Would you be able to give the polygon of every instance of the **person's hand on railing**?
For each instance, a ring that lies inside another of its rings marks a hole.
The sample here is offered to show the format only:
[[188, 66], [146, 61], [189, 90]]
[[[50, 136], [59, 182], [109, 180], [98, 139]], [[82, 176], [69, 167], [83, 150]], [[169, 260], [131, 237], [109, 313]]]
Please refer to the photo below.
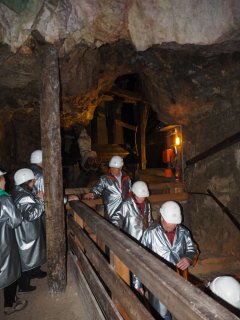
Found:
[[190, 260], [189, 259], [185, 257], [185, 258], [180, 259], [178, 263], [177, 262], [176, 267], [180, 269], [180, 270], [184, 270], [188, 268], [191, 264]]
[[89, 200], [94, 199], [94, 193], [90, 192], [91, 193], [87, 193], [83, 195], [83, 200]]
[[67, 198], [68, 202], [73, 201], [78, 201], [79, 199], [79, 197], [77, 195], [71, 194], [67, 196]]
[[142, 287], [137, 289], [136, 289], [141, 296], [144, 296], [145, 295], [144, 290]]

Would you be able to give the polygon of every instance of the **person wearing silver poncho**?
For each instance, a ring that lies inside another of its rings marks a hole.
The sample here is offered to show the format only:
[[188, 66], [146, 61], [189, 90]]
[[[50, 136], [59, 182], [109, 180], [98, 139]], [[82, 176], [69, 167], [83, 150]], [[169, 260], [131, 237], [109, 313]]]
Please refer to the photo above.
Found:
[[[144, 231], [146, 229], [150, 226], [153, 221], [151, 207], [150, 203], [147, 198], [149, 195], [149, 191], [147, 186], [145, 182], [141, 181], [136, 181], [133, 185], [130, 193], [128, 198], [124, 201], [117, 211], [114, 212], [110, 219], [111, 223], [121, 229], [129, 235], [138, 241], [140, 241]], [[131, 275], [131, 284], [133, 285], [136, 281], [136, 277], [134, 273], [130, 273]]]
[[30, 162], [30, 164], [29, 168], [33, 171], [35, 179], [34, 187], [34, 191], [37, 195], [38, 192], [44, 192], [44, 181], [43, 177], [42, 160], [42, 150], [36, 150], [31, 153]]
[[94, 199], [102, 196], [104, 202], [106, 217], [111, 220], [112, 214], [118, 209], [122, 202], [122, 201], [126, 199], [130, 190], [131, 186], [131, 181], [129, 176], [122, 170], [123, 164], [123, 159], [119, 156], [113, 156], [109, 163], [109, 173], [101, 176], [99, 180], [96, 184], [91, 190], [91, 191], [83, 196], [83, 199]]
[[[193, 264], [197, 256], [197, 248], [193, 241], [189, 230], [181, 224], [182, 219], [180, 207], [175, 201], [167, 201], [160, 207], [161, 223], [150, 226], [144, 233], [141, 240], [142, 244], [164, 259], [183, 271]], [[151, 288], [149, 288], [149, 303], [161, 316], [164, 320], [171, 320], [172, 316], [165, 306], [150, 292]], [[134, 286], [142, 296], [144, 294], [144, 290], [140, 281], [137, 277]]]
[[136, 181], [133, 185], [130, 193], [128, 198], [124, 201], [117, 211], [114, 212], [111, 217], [110, 220], [114, 225], [120, 228], [128, 234], [137, 240], [140, 241], [141, 238], [145, 229], [148, 228], [153, 221], [151, 210], [151, 205], [147, 198], [149, 195], [149, 191], [147, 186], [145, 182], [141, 181]]
[[15, 188], [13, 191], [13, 197], [15, 205], [21, 213], [23, 218], [22, 224], [16, 228], [16, 238], [18, 243], [22, 270], [22, 275], [19, 281], [19, 292], [28, 292], [36, 289], [36, 286], [30, 286], [31, 273], [38, 267], [45, 262], [45, 236], [41, 217], [44, 212], [43, 192], [39, 192], [35, 195], [33, 192], [34, 180], [34, 176], [33, 171], [27, 168], [24, 168], [17, 171], [14, 176]]
[[0, 289], [4, 289], [4, 313], [8, 315], [16, 311], [19, 311], [26, 307], [27, 301], [18, 299], [16, 295], [17, 289], [17, 281], [21, 275], [21, 267], [20, 260], [16, 238], [14, 229], [19, 226], [22, 222], [22, 217], [20, 212], [16, 208], [10, 195], [5, 191], [5, 187], [6, 181], [4, 175], [7, 173], [0, 170], [0, 236]]

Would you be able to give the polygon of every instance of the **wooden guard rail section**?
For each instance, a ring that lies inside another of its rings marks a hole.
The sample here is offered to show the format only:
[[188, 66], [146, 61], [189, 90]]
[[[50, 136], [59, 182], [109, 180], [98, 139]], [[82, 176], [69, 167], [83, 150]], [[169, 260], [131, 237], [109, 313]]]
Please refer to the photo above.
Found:
[[[71, 201], [70, 206], [80, 219], [82, 226], [85, 224], [95, 233], [97, 240], [104, 243], [110, 250], [115, 255], [135, 274], [141, 279], [141, 280], [162, 303], [164, 303], [177, 320], [193, 320], [198, 319], [213, 320], [237, 320], [239, 318], [203, 292], [186, 281], [170, 268], [153, 255], [138, 244], [99, 215], [93, 210], [80, 201]], [[110, 290], [115, 303], [124, 306], [128, 318], [133, 319], [152, 319], [152, 317], [127, 286], [117, 275], [99, 250], [77, 223], [71, 218], [69, 218], [68, 225], [70, 230], [69, 234], [70, 244], [72, 250], [83, 265], [82, 269], [88, 270], [85, 275], [93, 280], [96, 276], [91, 272], [87, 266], [86, 259], [79, 247], [81, 247], [99, 275], [101, 279]], [[101, 289], [99, 285], [94, 284], [97, 295], [106, 315], [106, 319], [121, 319], [120, 315], [114, 311], [114, 307], [108, 302], [97, 291]], [[73, 240], [77, 237], [78, 241]]]
[[[152, 194], [148, 197], [149, 201], [153, 204], [160, 204], [166, 201], [172, 200], [181, 202], [182, 201], [186, 201], [188, 198], [188, 192], [171, 193], [155, 194], [156, 189], [152, 188], [151, 189]], [[71, 194], [82, 195], [82, 194], [90, 192], [90, 188], [67, 188], [69, 189], [65, 189], [65, 194]], [[102, 204], [102, 199], [100, 198], [96, 198], [98, 199], [90, 200], [84, 200], [84, 204], [85, 203], [91, 207], [95, 205]]]

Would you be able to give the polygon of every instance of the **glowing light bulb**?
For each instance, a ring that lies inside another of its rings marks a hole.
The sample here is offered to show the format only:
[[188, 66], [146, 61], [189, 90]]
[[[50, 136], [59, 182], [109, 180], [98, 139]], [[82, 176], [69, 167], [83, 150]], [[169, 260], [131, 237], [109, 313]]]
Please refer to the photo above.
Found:
[[180, 137], [178, 136], [177, 135], [175, 139], [175, 143], [178, 147], [180, 145], [181, 141]]

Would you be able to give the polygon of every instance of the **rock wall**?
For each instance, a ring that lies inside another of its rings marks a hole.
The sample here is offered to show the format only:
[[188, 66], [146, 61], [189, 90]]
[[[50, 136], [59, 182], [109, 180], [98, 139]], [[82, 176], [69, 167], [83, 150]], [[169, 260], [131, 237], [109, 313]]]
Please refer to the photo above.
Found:
[[204, 0], [200, 1], [196, 0], [123, 0], [119, 1], [105, 0], [94, 0], [88, 1], [80, 0], [53, 0], [49, 1], [37, 0], [15, 1], [3, 0], [0, 4], [0, 36], [1, 42], [9, 44], [13, 50], [19, 48], [28, 38], [32, 30], [38, 30], [48, 42], [58, 44], [62, 49], [62, 54], [69, 52], [76, 45], [83, 42], [98, 47], [106, 43], [112, 43], [121, 39], [130, 40], [138, 50], [145, 50], [153, 45], [172, 41], [182, 44], [186, 43], [199, 44], [209, 44], [233, 38], [239, 38], [240, 12], [240, 4], [238, 0]]
[[[0, 3], [0, 98], [0, 138], [1, 146], [0, 163], [11, 170], [28, 163], [30, 153], [41, 146], [39, 119], [39, 108], [41, 101], [41, 55], [35, 38], [30, 36], [32, 30], [38, 30], [45, 40], [54, 44], [59, 53], [61, 92], [61, 109], [62, 125], [68, 127], [80, 122], [87, 123], [91, 120], [95, 109], [119, 76], [137, 72], [142, 83], [142, 95], [163, 122], [183, 125], [185, 161], [208, 149], [239, 131], [240, 123], [240, 82], [239, 78], [240, 56], [239, 44], [240, 2], [236, 0], [201, 1], [183, 0], [115, 1], [105, 0], [79, 1], [75, 0], [53, 1], [28, 0], [23, 3], [15, 0]], [[192, 230], [204, 258], [214, 255], [239, 258], [239, 232], [230, 224], [217, 205], [207, 195], [191, 195], [189, 201], [184, 206], [185, 222]], [[186, 182], [189, 191], [204, 193], [209, 188], [240, 221], [238, 193], [240, 177], [240, 145], [236, 143], [191, 167], [186, 169]]]

